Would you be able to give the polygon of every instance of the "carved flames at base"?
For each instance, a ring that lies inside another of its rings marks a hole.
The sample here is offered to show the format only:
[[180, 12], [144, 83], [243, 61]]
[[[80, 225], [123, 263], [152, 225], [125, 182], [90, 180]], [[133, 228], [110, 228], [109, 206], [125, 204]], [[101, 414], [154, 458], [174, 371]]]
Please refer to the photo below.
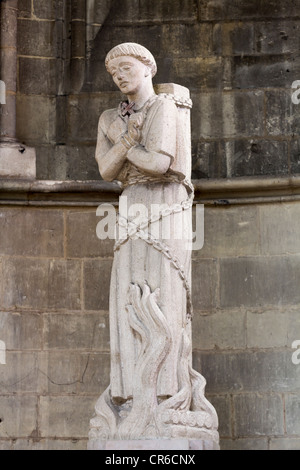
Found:
[[182, 331], [182, 340], [181, 349], [178, 360], [178, 370], [179, 392], [173, 396], [165, 399], [157, 397], [156, 388], [158, 375], [163, 362], [170, 350], [172, 340], [169, 328], [165, 318], [158, 305], [159, 297], [159, 288], [152, 293], [146, 281], [142, 288], [136, 284], [131, 284], [129, 288], [129, 299], [127, 307], [131, 327], [140, 338], [140, 348], [135, 368], [133, 391], [133, 398], [123, 403], [118, 403], [111, 397], [110, 386], [105, 390], [98, 400], [95, 409], [96, 416], [90, 420], [89, 447], [93, 449], [93, 442], [101, 440], [165, 439], [176, 438], [201, 439], [212, 440], [217, 447], [219, 440], [218, 427], [218, 418], [214, 408], [204, 395], [206, 382], [203, 376], [191, 368], [190, 364], [191, 352], [191, 341], [184, 329]]

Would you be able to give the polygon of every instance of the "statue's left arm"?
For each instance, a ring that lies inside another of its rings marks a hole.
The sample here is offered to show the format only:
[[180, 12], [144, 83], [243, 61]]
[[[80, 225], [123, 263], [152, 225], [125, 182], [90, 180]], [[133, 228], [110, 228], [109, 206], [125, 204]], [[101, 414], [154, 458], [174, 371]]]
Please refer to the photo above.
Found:
[[177, 109], [175, 103], [167, 99], [163, 99], [154, 104], [156, 108], [154, 115], [150, 109], [142, 128], [142, 132], [143, 136], [141, 142], [130, 149], [127, 154], [127, 159], [133, 164], [145, 173], [155, 175], [164, 174], [169, 168], [176, 154], [176, 138], [177, 116]]

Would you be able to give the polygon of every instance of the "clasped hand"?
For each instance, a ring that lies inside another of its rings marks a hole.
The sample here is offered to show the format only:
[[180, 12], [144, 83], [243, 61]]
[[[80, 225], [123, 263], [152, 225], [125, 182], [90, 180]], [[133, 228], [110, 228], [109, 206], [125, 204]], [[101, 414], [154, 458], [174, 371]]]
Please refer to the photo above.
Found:
[[117, 143], [122, 137], [128, 135], [130, 140], [134, 145], [140, 143], [142, 136], [141, 130], [143, 125], [143, 118], [142, 113], [135, 113], [124, 119], [122, 119], [118, 116], [116, 120], [112, 122], [108, 130], [107, 135], [110, 140], [113, 144]]
[[128, 134], [130, 138], [130, 139], [137, 143], [140, 143], [142, 135], [141, 131], [143, 124], [143, 118], [142, 113], [137, 113], [130, 115], [130, 116], [128, 120]]

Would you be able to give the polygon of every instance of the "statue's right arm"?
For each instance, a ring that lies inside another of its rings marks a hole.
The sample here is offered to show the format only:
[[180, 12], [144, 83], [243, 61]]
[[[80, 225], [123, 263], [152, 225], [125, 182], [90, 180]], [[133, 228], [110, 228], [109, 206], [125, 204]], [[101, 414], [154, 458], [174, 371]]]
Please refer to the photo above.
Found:
[[115, 179], [121, 170], [126, 160], [127, 149], [124, 145], [121, 140], [113, 144], [110, 141], [106, 135], [105, 130], [105, 118], [103, 113], [100, 117], [99, 121], [98, 130], [96, 152], [95, 157], [98, 164], [100, 174], [103, 179], [107, 181], [111, 181]]

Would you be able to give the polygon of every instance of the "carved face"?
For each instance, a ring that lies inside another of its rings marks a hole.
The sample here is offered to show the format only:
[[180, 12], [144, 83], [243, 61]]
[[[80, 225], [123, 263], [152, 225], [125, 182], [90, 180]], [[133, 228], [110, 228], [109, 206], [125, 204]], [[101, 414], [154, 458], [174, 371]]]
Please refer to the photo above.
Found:
[[114, 81], [123, 94], [129, 95], [137, 93], [141, 88], [147, 77], [151, 74], [150, 69], [137, 59], [133, 57], [129, 56], [122, 56], [111, 60], [109, 64], [109, 70], [111, 74]]

